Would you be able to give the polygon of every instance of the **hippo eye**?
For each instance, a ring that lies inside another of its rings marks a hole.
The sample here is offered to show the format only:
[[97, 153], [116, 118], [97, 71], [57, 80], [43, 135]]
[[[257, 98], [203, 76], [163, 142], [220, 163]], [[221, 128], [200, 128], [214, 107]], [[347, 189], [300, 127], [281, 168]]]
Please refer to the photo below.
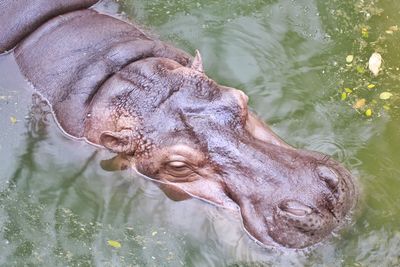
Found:
[[187, 163], [183, 161], [170, 161], [166, 163], [166, 171], [171, 175], [178, 178], [182, 178], [187, 177], [193, 173], [193, 171]]

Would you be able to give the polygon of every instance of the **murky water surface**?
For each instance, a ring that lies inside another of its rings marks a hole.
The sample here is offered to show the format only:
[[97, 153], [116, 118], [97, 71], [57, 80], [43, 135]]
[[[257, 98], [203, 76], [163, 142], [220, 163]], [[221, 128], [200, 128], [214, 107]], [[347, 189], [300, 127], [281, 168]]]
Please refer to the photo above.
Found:
[[[119, 10], [161, 38], [189, 52], [199, 49], [202, 53], [207, 74], [220, 83], [244, 90], [250, 97], [250, 105], [284, 139], [295, 146], [327, 153], [343, 162], [359, 179], [361, 195], [352, 224], [338, 234], [309, 251], [281, 251], [260, 248], [243, 233], [239, 218], [226, 211], [195, 200], [176, 202], [169, 200], [157, 186], [129, 171], [111, 173], [100, 169], [100, 161], [113, 156], [83, 143], [68, 139], [60, 132], [48, 111], [24, 81], [10, 56], [0, 56], [0, 266], [322, 266], [398, 266], [400, 262], [400, 118], [398, 110], [400, 91], [400, 53], [398, 47], [400, 39], [400, 2], [393, 0], [264, 0], [218, 1], [158, 0], [154, 1], [126, 0], [117, 5], [104, 6], [107, 11]], [[371, 76], [366, 63], [373, 52], [379, 52], [384, 59], [382, 70], [377, 77]], [[393, 96], [387, 100], [380, 100], [381, 92], [390, 92]], [[123, 245], [116, 249], [108, 244], [111, 239]], [[356, 109], [352, 106], [361, 99], [366, 99]], [[352, 62], [345, 62], [348, 55], [354, 55]], [[364, 115], [369, 108], [372, 116]]]

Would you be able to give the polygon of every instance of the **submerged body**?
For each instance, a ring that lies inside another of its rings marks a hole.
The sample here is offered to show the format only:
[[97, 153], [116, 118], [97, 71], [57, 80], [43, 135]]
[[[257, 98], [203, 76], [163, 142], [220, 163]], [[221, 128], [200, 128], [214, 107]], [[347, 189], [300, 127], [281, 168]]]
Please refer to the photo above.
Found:
[[219, 85], [204, 74], [199, 53], [193, 58], [182, 51], [150, 37], [134, 25], [90, 8], [96, 1], [59, 0], [49, 1], [0, 0], [0, 6], [8, 16], [0, 15], [0, 53], [14, 48], [13, 53], [22, 73], [48, 101], [61, 128], [70, 135], [104, 147], [120, 155], [142, 174], [160, 182], [164, 191], [173, 199], [182, 199], [193, 196], [224, 207], [236, 209], [241, 213], [246, 231], [264, 245], [303, 248], [321, 241], [343, 222], [356, 202], [356, 191], [352, 175], [337, 162], [323, 154], [295, 149], [281, 140], [247, 108], [247, 96], [239, 90]]

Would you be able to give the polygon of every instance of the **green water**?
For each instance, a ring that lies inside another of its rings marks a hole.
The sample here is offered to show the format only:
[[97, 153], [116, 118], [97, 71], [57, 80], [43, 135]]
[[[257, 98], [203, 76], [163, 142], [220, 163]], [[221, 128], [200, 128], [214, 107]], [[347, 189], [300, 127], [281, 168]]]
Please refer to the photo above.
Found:
[[[243, 233], [238, 217], [228, 212], [196, 200], [172, 202], [154, 184], [130, 172], [105, 172], [100, 167], [100, 161], [112, 155], [66, 137], [58, 129], [46, 107], [37, 100], [21, 76], [10, 56], [0, 56], [0, 266], [396, 266], [400, 265], [400, 114], [398, 110], [400, 90], [400, 53], [398, 47], [400, 32], [393, 26], [400, 25], [400, 2], [393, 0], [317, 0], [165, 1], [125, 0], [120, 5], [105, 5], [104, 10], [120, 10], [159, 37], [191, 53], [198, 48], [202, 54], [206, 73], [220, 83], [244, 90], [250, 96], [250, 105], [277, 133], [293, 146], [325, 152], [340, 160], [359, 178], [360, 198], [351, 224], [338, 234], [309, 251], [285, 251], [265, 249], [258, 246]], [[383, 56], [383, 67], [377, 78], [370, 75], [367, 66], [368, 58], [375, 50]], [[358, 99], [366, 99], [365, 105], [356, 110], [352, 106]], [[388, 100], [378, 99], [381, 92], [390, 92], [394, 95]], [[109, 240], [119, 241], [122, 248], [114, 248], [107, 244]], [[353, 92], [341, 101], [341, 95], [347, 86]], [[351, 66], [346, 66], [347, 55], [355, 55]], [[365, 116], [366, 109], [371, 109], [372, 117]], [[368, 89], [367, 84], [375, 84], [374, 88]]]

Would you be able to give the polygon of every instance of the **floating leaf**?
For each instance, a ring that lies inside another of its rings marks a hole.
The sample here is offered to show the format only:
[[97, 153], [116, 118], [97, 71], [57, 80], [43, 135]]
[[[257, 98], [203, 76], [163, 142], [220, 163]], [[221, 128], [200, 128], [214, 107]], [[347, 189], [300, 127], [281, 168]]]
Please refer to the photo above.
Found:
[[371, 56], [368, 63], [369, 70], [375, 75], [373, 76], [377, 76], [380, 70], [380, 69], [382, 62], [382, 57], [379, 53], [375, 52], [371, 55]]
[[11, 116], [10, 119], [11, 124], [13, 124], [13, 125], [17, 123], [17, 118], [15, 116]]
[[353, 108], [358, 109], [363, 107], [364, 105], [365, 107], [366, 101], [363, 97], [362, 99], [357, 100], [355, 104], [354, 103]]
[[396, 25], [392, 26], [391, 27], [390, 25], [389, 30], [395, 32], [399, 30], [398, 26]]
[[120, 242], [113, 240], [108, 240], [107, 242], [109, 246], [116, 248], [121, 248], [121, 246], [122, 246]]
[[392, 93], [388, 92], [382, 92], [379, 97], [380, 99], [385, 100], [390, 99], [393, 95]]
[[363, 37], [364, 38], [368, 38], [369, 36], [368, 29], [364, 27], [361, 29], [362, 38]]
[[353, 55], [348, 55], [346, 58], [346, 62], [349, 63], [351, 63], [353, 61], [354, 57]]
[[361, 74], [365, 73], [365, 68], [363, 66], [359, 65], [356, 66], [356, 71]]
[[152, 231], [152, 236], [158, 235], [156, 234], [159, 232], [155, 231], [153, 233]]
[[370, 84], [367, 86], [369, 90], [370, 89], [377, 87], [376, 86], [375, 84]]
[[390, 110], [390, 106], [387, 105], [383, 105], [383, 108], [386, 110]]
[[347, 96], [347, 93], [345, 92], [344, 91], [341, 95], [341, 99], [342, 101], [346, 100]]
[[348, 88], [344, 88], [345, 92], [347, 92], [349, 94], [353, 92], [352, 89]]
[[367, 109], [365, 112], [365, 115], [368, 117], [372, 116], [372, 110], [371, 109]]

